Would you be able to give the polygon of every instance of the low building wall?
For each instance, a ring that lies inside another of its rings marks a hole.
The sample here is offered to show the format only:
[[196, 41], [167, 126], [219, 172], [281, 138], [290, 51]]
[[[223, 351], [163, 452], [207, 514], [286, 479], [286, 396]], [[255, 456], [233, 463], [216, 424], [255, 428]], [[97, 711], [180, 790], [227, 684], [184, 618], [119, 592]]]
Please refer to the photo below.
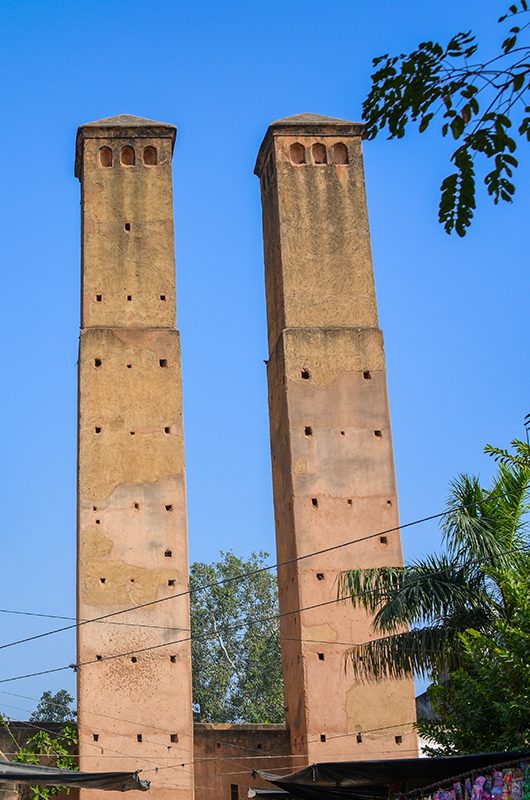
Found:
[[195, 776], [195, 800], [206, 800], [212, 798], [216, 800], [242, 800], [247, 797], [249, 786], [272, 787], [268, 784], [252, 775], [252, 771], [256, 769], [278, 770], [281, 774], [287, 774], [294, 769], [290, 751], [289, 737], [285, 725], [273, 724], [241, 724], [195, 723], [194, 730]]
[[[244, 800], [247, 796], [249, 786], [270, 787], [267, 783], [251, 775], [254, 769], [266, 769], [286, 774], [294, 768], [290, 753], [289, 737], [285, 725], [267, 724], [230, 724], [194, 723], [194, 756], [195, 800]], [[10, 725], [10, 731], [19, 745], [24, 745], [27, 740], [37, 732], [38, 728], [25, 722], [15, 722]], [[8, 730], [0, 726], [0, 749], [10, 760], [17, 750]], [[59, 724], [42, 723], [42, 727], [52, 732], [59, 732], [63, 726]], [[72, 790], [68, 796], [69, 800], [77, 800], [78, 790]]]

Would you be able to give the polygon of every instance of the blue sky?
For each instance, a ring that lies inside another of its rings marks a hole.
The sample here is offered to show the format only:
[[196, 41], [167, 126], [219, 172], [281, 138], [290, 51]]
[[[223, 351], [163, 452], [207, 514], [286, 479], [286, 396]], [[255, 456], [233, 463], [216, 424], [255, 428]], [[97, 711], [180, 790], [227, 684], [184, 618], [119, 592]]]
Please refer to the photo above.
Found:
[[[79, 186], [72, 173], [77, 125], [112, 114], [131, 113], [178, 124], [174, 163], [179, 327], [182, 331], [190, 545], [191, 559], [210, 560], [224, 547], [246, 556], [252, 549], [274, 550], [265, 366], [267, 356], [259, 188], [252, 171], [256, 152], [270, 121], [306, 111], [359, 120], [373, 55], [408, 50], [427, 37], [445, 39], [458, 30], [471, 28], [482, 37], [485, 54], [501, 37], [495, 20], [503, 8], [498, 2], [319, 0], [295, 2], [88, 0], [3, 0], [0, 21], [0, 52], [2, 83], [0, 289], [4, 389], [0, 397], [2, 422], [2, 561], [0, 607], [72, 615], [75, 608], [76, 361], [79, 318]], [[516, 204], [495, 209], [489, 200], [480, 200], [477, 221], [465, 241], [446, 236], [436, 221], [438, 187], [447, 170], [448, 145], [432, 134], [396, 142], [381, 139], [365, 145], [365, 164], [381, 325], [385, 335], [402, 522], [443, 510], [450, 479], [459, 471], [477, 471], [487, 480], [492, 465], [481, 452], [486, 441], [504, 445], [520, 431], [528, 403], [528, 158], [523, 159]], [[0, 678], [71, 663], [75, 659], [74, 636], [62, 634], [0, 653]], [[50, 621], [0, 614], [0, 643], [49, 629]], [[439, 531], [433, 524], [411, 528], [402, 537], [408, 560], [439, 546]], [[4, 685], [0, 689], [38, 697], [45, 688], [74, 687], [73, 675], [63, 673]], [[0, 694], [0, 700], [24, 710], [34, 703]], [[0, 705], [0, 710], [23, 719], [25, 712]]]

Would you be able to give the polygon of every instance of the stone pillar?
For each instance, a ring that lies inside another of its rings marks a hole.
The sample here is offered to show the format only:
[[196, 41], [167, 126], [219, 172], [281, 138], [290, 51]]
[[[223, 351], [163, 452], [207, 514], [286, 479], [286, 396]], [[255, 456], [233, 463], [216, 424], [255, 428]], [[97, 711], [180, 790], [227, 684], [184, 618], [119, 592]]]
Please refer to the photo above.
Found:
[[[173, 126], [125, 115], [81, 126], [77, 139], [76, 172], [82, 187], [82, 313], [79, 362], [78, 533], [78, 618], [89, 619], [187, 591], [188, 567], [180, 348], [176, 319], [174, 235], [171, 165], [176, 130]], [[135, 770], [187, 763], [149, 775], [153, 800], [193, 798], [193, 757], [189, 598], [185, 595], [78, 628], [78, 661], [81, 665], [78, 675], [80, 768], [84, 770]], [[101, 792], [101, 799], [112, 800], [108, 792]], [[98, 791], [90, 793], [90, 800], [97, 800]]]
[[[270, 125], [257, 158], [256, 173], [261, 179], [269, 346], [268, 374], [277, 553], [280, 562], [398, 525], [398, 513], [382, 334], [378, 322], [361, 150], [362, 125], [304, 113]], [[282, 567], [279, 571], [282, 646], [287, 712], [292, 752], [313, 761], [407, 757], [417, 754], [417, 739], [410, 726], [398, 726], [415, 720], [414, 689], [412, 680], [390, 680], [360, 685], [344, 667], [343, 656], [349, 644], [364, 642], [373, 636], [369, 615], [346, 604], [328, 604], [300, 613], [290, 612], [336, 599], [338, 572], [347, 568], [402, 564], [400, 534], [395, 532]]]

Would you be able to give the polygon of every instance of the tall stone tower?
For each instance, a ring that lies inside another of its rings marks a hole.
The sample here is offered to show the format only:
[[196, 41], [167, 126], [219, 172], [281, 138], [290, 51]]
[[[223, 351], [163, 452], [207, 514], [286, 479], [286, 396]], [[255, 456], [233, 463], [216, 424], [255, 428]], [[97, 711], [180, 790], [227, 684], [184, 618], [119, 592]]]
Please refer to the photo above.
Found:
[[[174, 126], [123, 114], [81, 126], [77, 134], [76, 173], [82, 188], [82, 306], [79, 366], [78, 519], [78, 618], [85, 620], [185, 592], [188, 586], [188, 565], [179, 333], [176, 328], [175, 266], [171, 164], [176, 132]], [[193, 798], [192, 702], [188, 596], [184, 595], [99, 622], [83, 625], [78, 630], [78, 706], [81, 770], [132, 770], [186, 764], [147, 775], [152, 781], [151, 795], [157, 800]]]
[[[255, 170], [261, 180], [269, 345], [268, 375], [277, 551], [280, 562], [399, 525], [382, 335], [378, 321], [365, 192], [361, 146], [362, 125], [304, 113], [271, 124], [261, 146]], [[402, 564], [400, 534], [395, 532], [284, 566], [279, 572], [282, 647], [288, 724], [292, 751], [309, 762], [411, 756], [417, 751], [416, 737], [408, 724], [415, 718], [413, 682], [406, 680], [360, 685], [342, 666], [347, 644], [365, 642], [373, 636], [370, 616], [345, 604], [318, 605], [335, 599], [337, 573], [347, 568]], [[296, 609], [318, 606], [298, 614]]]

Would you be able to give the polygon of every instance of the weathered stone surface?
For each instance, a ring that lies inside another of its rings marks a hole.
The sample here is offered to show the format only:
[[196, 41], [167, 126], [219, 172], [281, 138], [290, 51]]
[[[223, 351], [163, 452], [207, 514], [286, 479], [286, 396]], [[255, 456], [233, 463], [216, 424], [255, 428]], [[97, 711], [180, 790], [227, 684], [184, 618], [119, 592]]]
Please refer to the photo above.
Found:
[[[270, 360], [268, 364], [271, 440], [278, 562], [284, 562], [306, 554], [342, 544], [399, 525], [382, 334], [379, 330], [365, 192], [361, 144], [362, 125], [315, 115], [300, 115], [273, 123], [260, 149], [255, 170], [261, 181]], [[345, 568], [402, 564], [400, 534], [396, 531], [280, 567], [279, 571], [282, 647], [291, 751], [309, 762], [410, 756], [417, 751], [417, 741], [409, 723], [415, 718], [413, 684], [410, 680], [360, 684], [344, 669], [343, 656], [349, 645], [373, 638], [370, 616], [344, 603], [335, 604], [337, 575]]]
[[78, 614], [81, 621], [182, 593], [179, 597], [78, 628], [78, 704], [81, 768], [92, 770], [134, 770], [174, 764], [173, 768], [149, 774], [153, 800], [188, 800], [193, 797], [193, 770], [179, 765], [193, 762], [191, 675], [188, 575], [180, 346], [176, 323], [175, 271], [171, 163], [175, 127], [125, 115], [82, 126], [78, 133], [76, 166], [82, 187], [82, 316], [79, 367], [78, 548]]

